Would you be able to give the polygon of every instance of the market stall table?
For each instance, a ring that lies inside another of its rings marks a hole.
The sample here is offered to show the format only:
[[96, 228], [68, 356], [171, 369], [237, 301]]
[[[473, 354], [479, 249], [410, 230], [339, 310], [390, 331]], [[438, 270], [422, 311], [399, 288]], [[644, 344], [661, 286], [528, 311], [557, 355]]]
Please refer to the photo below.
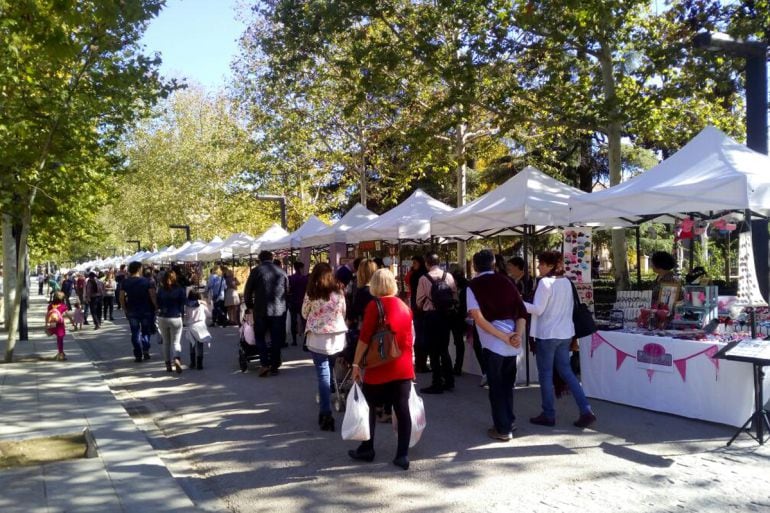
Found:
[[[715, 341], [698, 341], [615, 331], [599, 331], [592, 336], [580, 340], [581, 377], [585, 393], [590, 397], [671, 414], [740, 427], [752, 413], [754, 392], [751, 368], [743, 363], [715, 359], [714, 354], [726, 344]], [[764, 383], [765, 398], [770, 392], [770, 384]]]

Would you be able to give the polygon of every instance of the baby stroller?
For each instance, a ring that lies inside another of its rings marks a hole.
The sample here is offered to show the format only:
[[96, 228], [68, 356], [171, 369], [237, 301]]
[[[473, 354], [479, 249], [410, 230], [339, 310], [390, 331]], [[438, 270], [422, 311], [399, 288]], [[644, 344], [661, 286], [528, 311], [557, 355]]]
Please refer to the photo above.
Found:
[[342, 352], [336, 355], [332, 376], [334, 390], [332, 400], [332, 405], [335, 411], [341, 412], [345, 410], [347, 396], [353, 385], [352, 372], [352, 365], [354, 357], [357, 340], [351, 342], [350, 334], [348, 334], [345, 347]]
[[246, 311], [243, 316], [240, 330], [240, 334], [238, 354], [239, 365], [241, 372], [246, 372], [248, 368], [248, 364], [254, 361], [258, 361], [260, 357], [260, 353], [257, 344], [254, 329], [253, 315], [250, 311]]

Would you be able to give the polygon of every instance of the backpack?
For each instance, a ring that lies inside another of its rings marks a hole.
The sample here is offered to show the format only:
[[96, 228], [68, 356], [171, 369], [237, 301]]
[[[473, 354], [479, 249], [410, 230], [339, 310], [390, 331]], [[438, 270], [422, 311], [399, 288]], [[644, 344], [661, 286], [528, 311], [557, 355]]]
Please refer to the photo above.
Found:
[[428, 274], [425, 275], [431, 284], [430, 297], [432, 303], [435, 309], [441, 312], [449, 312], [455, 310], [457, 307], [457, 302], [454, 297], [452, 289], [446, 281], [447, 272], [445, 271], [440, 279], [435, 279]]
[[46, 333], [49, 335], [54, 335], [57, 327], [59, 323], [63, 322], [62, 314], [57, 307], [52, 307], [48, 312], [46, 316]]

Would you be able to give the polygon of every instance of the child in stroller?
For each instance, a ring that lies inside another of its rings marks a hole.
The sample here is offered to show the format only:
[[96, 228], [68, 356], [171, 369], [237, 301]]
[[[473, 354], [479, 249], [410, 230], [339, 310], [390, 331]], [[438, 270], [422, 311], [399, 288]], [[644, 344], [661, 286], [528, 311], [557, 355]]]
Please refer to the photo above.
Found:
[[[260, 353], [255, 336], [253, 315], [250, 310], [246, 310], [243, 314], [240, 330], [240, 334], [238, 359], [241, 372], [247, 372], [249, 362], [259, 361], [260, 357]], [[266, 335], [266, 343], [270, 344], [269, 337], [269, 332]]]

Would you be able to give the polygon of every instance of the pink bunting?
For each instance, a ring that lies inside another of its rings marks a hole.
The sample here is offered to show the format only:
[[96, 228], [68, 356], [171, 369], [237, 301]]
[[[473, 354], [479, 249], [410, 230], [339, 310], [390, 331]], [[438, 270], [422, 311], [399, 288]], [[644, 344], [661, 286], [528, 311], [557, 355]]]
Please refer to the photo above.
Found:
[[681, 376], [684, 382], [685, 380], [686, 382], [686, 370], [687, 362], [688, 358], [684, 358], [682, 359], [674, 360], [674, 363]]
[[650, 382], [651, 383], [653, 376], [655, 372], [655, 371], [651, 369], [647, 369], [646, 371]]
[[591, 341], [590, 356], [593, 357], [594, 353], [594, 351], [606, 341], [603, 337], [599, 335], [595, 331], [592, 335]]
[[627, 356], [629, 356], [628, 354], [622, 351], [616, 349], [616, 370], [619, 370]]
[[715, 366], [716, 374], [716, 378], [718, 381], [720, 365], [720, 360], [713, 357], [718, 351], [719, 347], [715, 345], [709, 348], [706, 352], [706, 354], [711, 362]]

